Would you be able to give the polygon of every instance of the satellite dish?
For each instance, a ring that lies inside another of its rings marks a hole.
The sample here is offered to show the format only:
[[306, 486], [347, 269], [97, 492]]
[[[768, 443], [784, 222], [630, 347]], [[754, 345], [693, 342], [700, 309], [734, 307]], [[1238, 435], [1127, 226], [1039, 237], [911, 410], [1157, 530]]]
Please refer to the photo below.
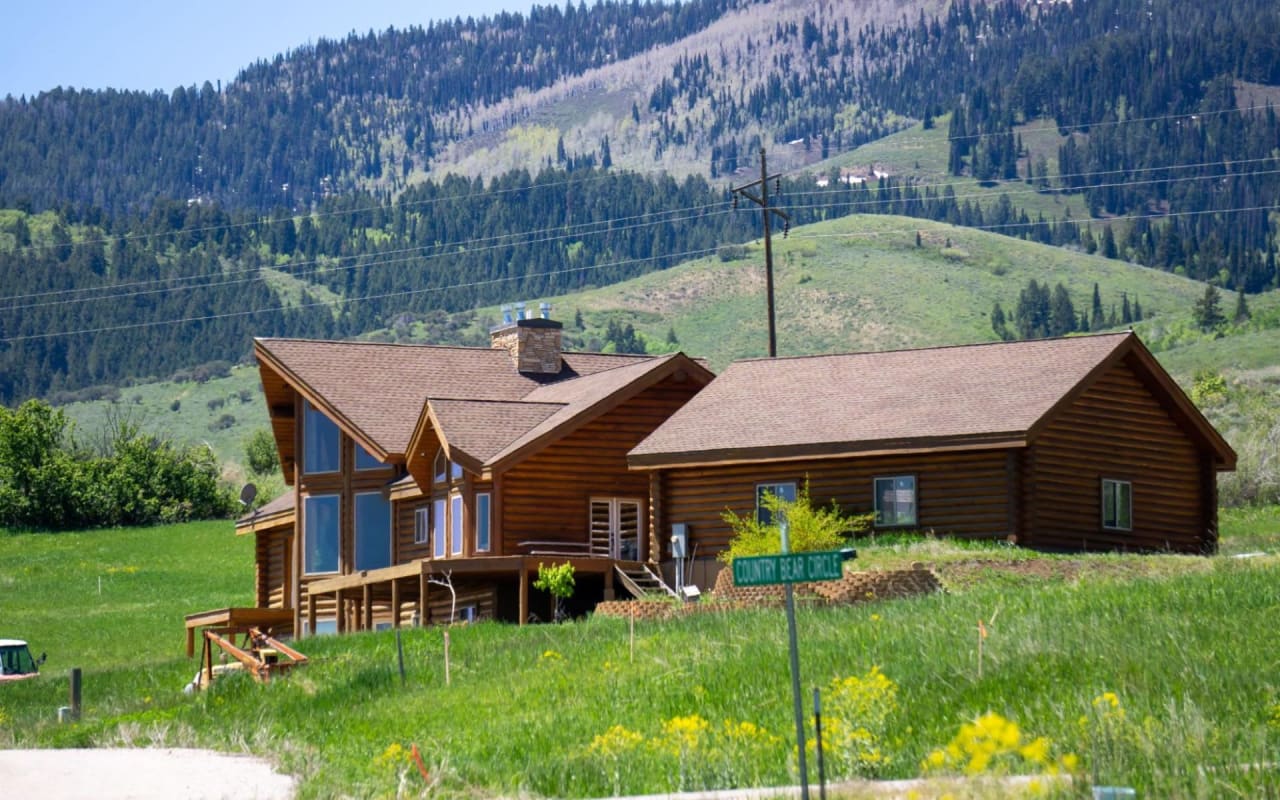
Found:
[[242, 504], [247, 508], [251, 506], [257, 495], [257, 487], [252, 483], [247, 483], [242, 489], [239, 497]]

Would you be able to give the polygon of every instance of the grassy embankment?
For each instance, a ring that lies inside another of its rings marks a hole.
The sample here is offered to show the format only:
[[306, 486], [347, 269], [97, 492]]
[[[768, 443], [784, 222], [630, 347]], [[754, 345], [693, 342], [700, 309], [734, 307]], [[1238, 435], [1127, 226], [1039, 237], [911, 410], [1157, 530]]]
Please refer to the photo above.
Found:
[[[24, 636], [51, 655], [43, 677], [0, 691], [0, 746], [196, 745], [263, 754], [303, 780], [303, 796], [419, 794], [426, 784], [406, 756], [416, 743], [438, 789], [450, 794], [578, 796], [790, 781], [792, 729], [784, 620], [777, 610], [727, 613], [637, 625], [633, 651], [625, 621], [594, 619], [557, 626], [478, 625], [451, 630], [451, 684], [444, 681], [442, 630], [405, 630], [407, 682], [399, 682], [392, 632], [321, 638], [302, 643], [313, 664], [267, 688], [234, 678], [197, 697], [180, 693], [195, 667], [181, 656], [183, 613], [249, 601], [251, 542], [222, 522], [128, 531], [0, 536], [5, 634]], [[1275, 669], [1280, 579], [1280, 508], [1225, 511], [1226, 552], [1272, 552], [1251, 559], [1117, 556], [1045, 557], [1021, 551], [919, 539], [862, 543], [859, 567], [890, 567], [918, 560], [934, 564], [951, 589], [948, 594], [839, 609], [802, 608], [799, 617], [805, 685], [828, 688], [828, 725], [836, 726], [831, 680], [849, 677], [884, 763], [853, 746], [845, 752], [881, 777], [914, 777], [931, 751], [949, 743], [963, 723], [991, 711], [1022, 726], [1023, 742], [1048, 736], [1048, 757], [1078, 756], [1080, 779], [1134, 785], [1142, 797], [1274, 796], [1280, 788], [1273, 755], [1280, 744], [1280, 686]], [[58, 727], [53, 712], [66, 702], [67, 669], [85, 669], [85, 720]], [[866, 676], [874, 666], [897, 686], [896, 697]], [[978, 620], [989, 630], [978, 675]], [[1003, 755], [1014, 772], [1036, 768], [1022, 759]]]

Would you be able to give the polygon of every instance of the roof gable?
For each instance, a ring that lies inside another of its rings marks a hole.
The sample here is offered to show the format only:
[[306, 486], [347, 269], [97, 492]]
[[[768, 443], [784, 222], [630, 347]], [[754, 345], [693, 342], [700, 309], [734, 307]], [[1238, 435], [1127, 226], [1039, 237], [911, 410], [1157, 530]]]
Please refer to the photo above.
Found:
[[517, 402], [430, 398], [417, 422], [406, 462], [411, 472], [426, 474], [420, 463], [434, 447], [427, 442], [434, 437], [438, 438], [451, 458], [475, 473], [505, 469], [529, 454], [566, 435], [610, 408], [668, 376], [683, 370], [703, 386], [713, 378], [709, 370], [681, 353], [646, 358], [572, 379], [539, 385]]
[[738, 361], [628, 454], [632, 467], [831, 456], [859, 453], [1024, 445], [1037, 424], [1088, 383], [1101, 367], [1132, 348], [1132, 333], [885, 352]]

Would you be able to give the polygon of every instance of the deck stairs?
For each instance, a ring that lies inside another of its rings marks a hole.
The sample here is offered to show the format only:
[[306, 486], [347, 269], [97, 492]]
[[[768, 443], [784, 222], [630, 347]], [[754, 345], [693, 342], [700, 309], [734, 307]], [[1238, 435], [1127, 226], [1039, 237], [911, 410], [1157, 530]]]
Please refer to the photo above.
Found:
[[642, 562], [620, 562], [614, 565], [616, 572], [622, 584], [634, 598], [641, 600], [678, 597], [675, 591], [670, 587], [646, 564]]

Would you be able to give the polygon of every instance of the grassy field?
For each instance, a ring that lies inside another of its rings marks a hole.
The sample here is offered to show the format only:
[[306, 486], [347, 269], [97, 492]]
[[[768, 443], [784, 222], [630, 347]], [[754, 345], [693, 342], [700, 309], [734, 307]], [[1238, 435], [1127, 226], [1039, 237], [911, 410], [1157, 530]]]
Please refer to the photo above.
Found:
[[[405, 630], [406, 682], [397, 675], [394, 635], [388, 632], [305, 640], [301, 647], [314, 661], [288, 679], [263, 688], [232, 677], [198, 697], [181, 694], [195, 667], [181, 656], [183, 613], [249, 601], [253, 544], [222, 522], [146, 529], [59, 535], [0, 535], [3, 635], [23, 636], [50, 656], [42, 678], [0, 689], [0, 746], [182, 745], [258, 753], [302, 779], [302, 796], [585, 796], [741, 785], [779, 785], [795, 780], [784, 621], [778, 610], [699, 615], [669, 622], [637, 624], [633, 645], [625, 621], [602, 619], [521, 628], [488, 623], [450, 630], [450, 683], [445, 683], [441, 629]], [[918, 560], [934, 565], [949, 593], [840, 609], [800, 608], [803, 683], [823, 690], [832, 767], [847, 775], [916, 777], [933, 752], [954, 742], [966, 767], [978, 751], [995, 756], [979, 773], [1044, 771], [1049, 764], [1071, 767], [1078, 795], [1093, 781], [1135, 786], [1141, 798], [1274, 797], [1280, 786], [1273, 755], [1280, 742], [1280, 685], [1275, 671], [1280, 584], [1280, 508], [1225, 511], [1224, 554], [1210, 559], [1170, 556], [1050, 556], [928, 539], [894, 539], [860, 543], [859, 568], [889, 568]], [[79, 724], [58, 726], [54, 711], [66, 703], [67, 669], [84, 668], [85, 717]], [[421, 750], [429, 781], [408, 760], [414, 744]], [[978, 620], [988, 631], [979, 675]], [[984, 727], [960, 730], [982, 716]], [[839, 737], [862, 726], [867, 735]]]

